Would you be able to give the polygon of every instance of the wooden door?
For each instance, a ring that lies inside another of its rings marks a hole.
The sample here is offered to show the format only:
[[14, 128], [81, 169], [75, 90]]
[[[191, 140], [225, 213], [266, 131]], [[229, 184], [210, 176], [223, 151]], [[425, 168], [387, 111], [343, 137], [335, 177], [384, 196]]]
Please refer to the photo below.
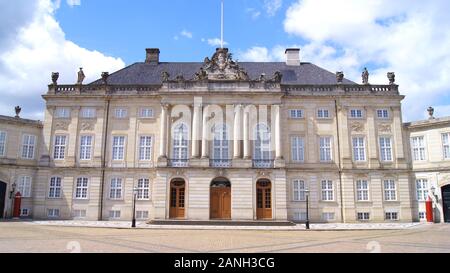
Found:
[[211, 187], [210, 196], [210, 219], [231, 219], [231, 187]]
[[443, 202], [444, 220], [446, 223], [450, 222], [450, 185], [449, 185], [442, 187], [442, 198]]
[[170, 206], [169, 217], [172, 218], [184, 218], [185, 216], [185, 182], [183, 181], [174, 181], [171, 183], [170, 194]]
[[6, 196], [6, 183], [2, 182], [0, 182], [0, 219], [4, 217], [4, 208]]
[[266, 180], [262, 180], [264, 181], [258, 181], [256, 187], [256, 192], [257, 213], [257, 219], [272, 219], [272, 209], [271, 188], [271, 182]]

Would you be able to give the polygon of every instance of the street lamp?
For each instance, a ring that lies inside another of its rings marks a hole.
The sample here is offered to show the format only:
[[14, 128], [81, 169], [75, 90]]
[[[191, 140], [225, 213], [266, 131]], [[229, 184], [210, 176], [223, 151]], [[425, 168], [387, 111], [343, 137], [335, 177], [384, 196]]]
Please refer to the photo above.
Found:
[[310, 229], [309, 214], [309, 190], [306, 189], [305, 191], [306, 199], [306, 229], [308, 230]]
[[136, 199], [138, 191], [139, 190], [135, 187], [133, 190], [133, 212], [132, 223], [131, 227], [134, 228], [136, 227]]

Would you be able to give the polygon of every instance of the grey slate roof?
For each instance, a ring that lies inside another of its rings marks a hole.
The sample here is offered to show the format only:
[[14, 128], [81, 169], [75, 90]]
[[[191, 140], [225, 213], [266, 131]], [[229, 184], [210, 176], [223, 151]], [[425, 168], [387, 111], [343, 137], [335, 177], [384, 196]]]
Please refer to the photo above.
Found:
[[[267, 78], [271, 78], [276, 71], [280, 71], [283, 75], [282, 80], [282, 84], [287, 85], [321, 85], [336, 84], [336, 74], [310, 63], [303, 63], [299, 66], [288, 66], [283, 62], [238, 62], [239, 66], [245, 70], [251, 79], [258, 79], [261, 74], [265, 73]], [[139, 62], [131, 65], [111, 74], [108, 79], [108, 84], [125, 85], [143, 85], [162, 84], [161, 73], [166, 70], [170, 75], [170, 79], [174, 79], [178, 75], [182, 75], [186, 79], [192, 79], [195, 73], [203, 66], [203, 62], [162, 62], [158, 64], [151, 64]], [[357, 83], [344, 79], [343, 84], [355, 84]], [[97, 80], [90, 84], [100, 84], [102, 80]]]

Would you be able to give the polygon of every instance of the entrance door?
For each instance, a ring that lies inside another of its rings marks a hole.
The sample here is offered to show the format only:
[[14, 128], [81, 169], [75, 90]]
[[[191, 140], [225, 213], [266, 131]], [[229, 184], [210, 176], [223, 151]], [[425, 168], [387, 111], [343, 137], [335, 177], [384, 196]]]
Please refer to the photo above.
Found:
[[179, 180], [174, 180], [171, 182], [170, 195], [170, 206], [169, 217], [172, 218], [184, 218], [185, 216], [185, 181], [181, 179]]
[[446, 222], [450, 223], [450, 185], [445, 185], [447, 186], [442, 187], [442, 196], [443, 202], [444, 218], [445, 222]]
[[256, 183], [257, 202], [257, 219], [272, 219], [272, 210], [271, 189], [271, 182], [268, 180], [261, 180]]
[[4, 217], [4, 207], [5, 203], [6, 187], [6, 183], [0, 181], [0, 219]]
[[229, 181], [225, 180], [217, 180], [212, 182], [210, 192], [210, 219], [231, 219], [231, 185]]

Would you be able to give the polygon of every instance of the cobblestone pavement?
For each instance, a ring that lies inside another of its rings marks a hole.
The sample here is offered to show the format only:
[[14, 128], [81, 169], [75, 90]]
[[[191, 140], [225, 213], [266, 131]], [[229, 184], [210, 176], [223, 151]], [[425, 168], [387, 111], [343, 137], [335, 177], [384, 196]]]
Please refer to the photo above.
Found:
[[310, 231], [300, 230], [193, 230], [167, 229], [148, 229], [144, 228], [132, 229], [126, 228], [123, 221], [124, 229], [116, 226], [94, 228], [90, 227], [59, 226], [33, 222], [0, 222], [0, 252], [149, 252], [187, 252], [191, 253], [202, 252], [256, 252], [260, 253], [285, 252], [443, 252], [450, 253], [450, 224], [420, 225], [399, 229], [345, 230]]

